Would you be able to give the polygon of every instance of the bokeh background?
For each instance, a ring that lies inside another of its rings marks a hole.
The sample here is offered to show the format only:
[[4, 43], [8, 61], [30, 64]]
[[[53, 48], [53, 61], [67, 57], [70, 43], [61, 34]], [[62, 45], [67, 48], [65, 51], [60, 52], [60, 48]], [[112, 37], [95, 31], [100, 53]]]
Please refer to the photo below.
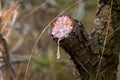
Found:
[[[56, 58], [57, 48], [58, 46], [56, 42], [52, 40], [52, 38], [50, 32], [50, 28], [51, 28], [50, 24], [53, 20], [57, 16], [62, 13], [65, 13], [82, 22], [85, 27], [86, 31], [89, 33], [91, 33], [94, 26], [94, 20], [96, 16], [95, 15], [97, 8], [97, 0], [19, 0], [20, 2], [20, 6], [17, 19], [12, 29], [8, 44], [9, 44], [9, 47], [10, 55], [19, 56], [20, 56], [21, 60], [22, 58], [24, 59], [25, 57], [25, 62], [24, 60], [14, 64], [13, 63], [15, 70], [17, 76], [15, 80], [23, 80], [25, 77], [25, 80], [76, 80], [77, 76], [75, 76], [75, 69], [73, 64], [69, 56], [64, 50], [60, 48], [60, 55], [61, 55], [60, 59], [58, 59]], [[3, 0], [2, 2], [3, 6], [2, 8], [11, 4], [14, 4], [16, 0]], [[32, 55], [29, 67], [27, 73], [27, 77], [26, 74], [26, 70], [29, 58], [30, 58], [31, 54], [33, 54]], [[40, 33], [47, 27], [48, 27], [44, 32], [43, 34]], [[39, 37], [40, 35], [43, 35], [40, 38]]]

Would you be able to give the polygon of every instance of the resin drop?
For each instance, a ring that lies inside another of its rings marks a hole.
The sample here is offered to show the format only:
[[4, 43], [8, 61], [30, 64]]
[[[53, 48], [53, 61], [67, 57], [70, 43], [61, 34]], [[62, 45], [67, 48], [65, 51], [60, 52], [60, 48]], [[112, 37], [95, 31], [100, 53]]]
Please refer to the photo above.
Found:
[[57, 43], [57, 59], [60, 59], [60, 40], [58, 40]]

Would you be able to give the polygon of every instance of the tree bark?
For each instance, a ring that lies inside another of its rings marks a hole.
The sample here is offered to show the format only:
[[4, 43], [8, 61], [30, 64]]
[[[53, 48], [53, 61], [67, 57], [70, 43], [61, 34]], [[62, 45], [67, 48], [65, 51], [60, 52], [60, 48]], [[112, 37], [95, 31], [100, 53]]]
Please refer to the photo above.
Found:
[[[88, 80], [93, 79], [98, 80], [117, 80], [117, 67], [119, 63], [120, 44], [120, 28], [119, 30], [120, 24], [120, 1], [118, 0], [99, 0], [99, 9], [97, 13], [96, 24], [95, 31], [90, 35], [88, 35], [84, 28], [82, 24], [76, 20], [74, 20], [74, 27], [67, 37], [65, 37], [60, 41], [60, 45], [70, 56], [76, 66], [76, 67], [80, 74], [81, 79], [84, 80]], [[105, 46], [104, 45], [105, 38], [106, 34], [107, 27], [110, 27], [107, 29], [109, 29]], [[103, 47], [105, 47], [105, 51], [103, 52], [102, 53]], [[98, 71], [98, 76], [96, 79], [97, 73]], [[101, 60], [101, 65], [99, 65], [99, 64]], [[100, 70], [97, 69], [100, 68]]]
[[91, 79], [90, 78], [90, 74], [93, 74], [94, 75], [96, 67], [97, 63], [98, 65], [99, 58], [99, 54], [98, 56], [99, 51], [97, 50], [97, 46], [94, 44], [97, 44], [93, 41], [95, 40], [89, 37], [91, 36], [87, 35], [86, 31], [84, 31], [83, 25], [77, 21], [75, 21], [75, 27], [74, 27], [72, 32], [70, 33], [68, 37], [63, 39], [63, 40], [60, 41], [60, 45], [71, 57], [71, 58], [75, 64], [80, 74], [82, 79], [87, 80]]

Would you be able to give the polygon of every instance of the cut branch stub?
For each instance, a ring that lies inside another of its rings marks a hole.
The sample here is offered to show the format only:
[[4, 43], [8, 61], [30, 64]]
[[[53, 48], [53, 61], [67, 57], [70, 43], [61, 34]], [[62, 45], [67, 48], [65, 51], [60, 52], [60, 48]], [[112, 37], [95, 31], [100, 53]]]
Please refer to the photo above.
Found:
[[53, 27], [52, 28], [51, 33], [54, 38], [59, 40], [63, 40], [62, 39], [67, 37], [72, 30], [74, 26], [74, 22], [72, 18], [66, 15], [62, 15], [58, 17], [52, 24]]
[[[60, 40], [60, 45], [70, 56], [76, 66], [76, 67], [79, 72], [81, 76], [81, 78], [86, 79], [84, 80], [89, 80], [89, 71], [95, 72], [96, 65], [98, 62], [99, 55], [98, 54], [94, 54], [95, 50], [98, 50], [95, 48], [97, 48], [94, 44], [95, 41], [91, 38], [90, 40], [89, 37], [85, 30], [84, 29], [83, 25], [79, 22], [66, 15], [62, 15], [58, 17], [55, 21], [55, 22], [52, 23], [51, 35], [53, 36], [53, 39], [58, 40], [56, 41]], [[93, 68], [93, 71], [92, 70]]]

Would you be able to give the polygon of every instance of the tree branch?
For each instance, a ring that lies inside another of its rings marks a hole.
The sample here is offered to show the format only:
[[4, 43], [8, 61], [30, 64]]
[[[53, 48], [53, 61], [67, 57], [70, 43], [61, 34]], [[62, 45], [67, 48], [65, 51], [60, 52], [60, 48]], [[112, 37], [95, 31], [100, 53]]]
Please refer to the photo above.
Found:
[[[91, 78], [91, 74], [94, 80], [96, 75], [97, 76], [96, 79], [105, 80], [116, 80], [117, 71], [117, 67], [119, 62], [119, 56], [118, 56], [120, 52], [120, 28], [119, 30], [120, 22], [120, 4], [118, 0], [113, 0], [113, 2], [110, 0], [99, 0], [99, 6], [101, 6], [97, 13], [96, 24], [95, 31], [90, 35], [88, 35], [83, 26], [79, 21], [72, 19], [68, 16], [63, 14], [64, 15], [59, 16], [52, 25], [53, 26], [51, 32], [53, 38], [56, 42], [59, 41], [61, 47], [69, 54], [81, 76], [82, 80], [88, 80]], [[107, 24], [109, 26], [107, 30], [108, 30], [106, 34], [106, 28]], [[105, 35], [107, 35], [108, 36], [105, 42]], [[65, 16], [69, 17], [67, 20], [65, 17]], [[107, 43], [103, 46], [104, 42]], [[104, 46], [104, 55], [103, 52], [103, 48]], [[65, 28], [66, 26], [67, 28], [67, 29]], [[109, 15], [110, 13], [110, 17]], [[112, 32], [112, 36], [111, 34]], [[98, 70], [99, 68], [99, 72]], [[70, 23], [67, 23], [68, 22]], [[101, 65], [98, 65], [99, 64]]]

